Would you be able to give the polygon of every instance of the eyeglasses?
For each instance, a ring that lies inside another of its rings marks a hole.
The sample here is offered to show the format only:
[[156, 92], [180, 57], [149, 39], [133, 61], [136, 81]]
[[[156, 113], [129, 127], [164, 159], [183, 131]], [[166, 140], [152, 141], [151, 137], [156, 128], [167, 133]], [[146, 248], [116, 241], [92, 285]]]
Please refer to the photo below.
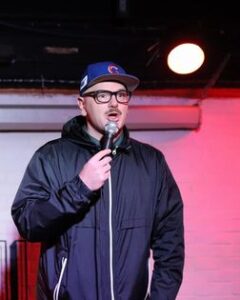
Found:
[[121, 90], [114, 92], [102, 90], [98, 90], [96, 91], [83, 94], [83, 96], [88, 96], [93, 97], [96, 103], [101, 104], [107, 103], [111, 100], [113, 95], [114, 95], [118, 103], [125, 104], [127, 104], [130, 100], [131, 96], [131, 92], [125, 90]]

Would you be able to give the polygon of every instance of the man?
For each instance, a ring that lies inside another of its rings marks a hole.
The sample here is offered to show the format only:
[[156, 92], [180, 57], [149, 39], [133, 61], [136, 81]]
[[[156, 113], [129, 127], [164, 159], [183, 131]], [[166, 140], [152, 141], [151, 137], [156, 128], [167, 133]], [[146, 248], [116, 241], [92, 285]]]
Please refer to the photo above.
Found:
[[[27, 168], [12, 206], [12, 216], [21, 236], [29, 241], [42, 243], [37, 288], [37, 299], [106, 300], [171, 300], [175, 299], [182, 281], [184, 254], [183, 205], [179, 190], [162, 153], [153, 147], [130, 138], [125, 123], [131, 94], [139, 84], [139, 78], [126, 73], [124, 69], [112, 62], [99, 62], [87, 66], [81, 81], [78, 105], [82, 114], [73, 118], [64, 125], [61, 138], [49, 142], [36, 151]], [[105, 149], [101, 142], [108, 124], [113, 124], [116, 130], [113, 134], [113, 144], [111, 149]], [[154, 266], [149, 293], [148, 292], [148, 262], [151, 249], [153, 252]]]

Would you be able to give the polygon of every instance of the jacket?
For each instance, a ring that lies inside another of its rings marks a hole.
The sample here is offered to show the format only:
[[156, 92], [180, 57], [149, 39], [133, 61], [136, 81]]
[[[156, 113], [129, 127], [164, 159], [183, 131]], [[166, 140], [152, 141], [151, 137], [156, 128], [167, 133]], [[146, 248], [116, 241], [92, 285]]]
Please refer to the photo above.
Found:
[[[84, 130], [85, 118], [78, 115], [65, 124], [60, 138], [46, 143], [35, 152], [28, 165], [12, 205], [12, 216], [21, 236], [29, 242], [41, 242], [41, 250], [37, 286], [37, 299], [106, 300], [175, 300], [182, 281], [184, 261], [184, 243], [183, 202], [177, 185], [162, 153], [150, 145], [138, 141], [129, 137], [128, 128], [124, 128], [122, 141], [114, 150], [110, 178], [100, 190], [92, 192], [80, 179], [79, 172], [88, 159], [100, 150], [100, 146], [92, 140]], [[152, 250], [154, 264], [153, 273], [149, 279], [149, 258]]]

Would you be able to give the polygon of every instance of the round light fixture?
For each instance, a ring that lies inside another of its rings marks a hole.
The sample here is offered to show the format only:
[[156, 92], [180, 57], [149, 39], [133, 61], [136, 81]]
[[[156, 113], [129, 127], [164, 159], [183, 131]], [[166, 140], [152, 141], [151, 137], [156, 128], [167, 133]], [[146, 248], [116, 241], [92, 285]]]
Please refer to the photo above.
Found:
[[189, 43], [183, 43], [172, 49], [168, 55], [167, 60], [168, 65], [170, 69], [174, 72], [178, 74], [189, 74], [194, 72], [199, 69], [202, 65], [204, 61], [205, 57], [203, 50], [197, 44]]

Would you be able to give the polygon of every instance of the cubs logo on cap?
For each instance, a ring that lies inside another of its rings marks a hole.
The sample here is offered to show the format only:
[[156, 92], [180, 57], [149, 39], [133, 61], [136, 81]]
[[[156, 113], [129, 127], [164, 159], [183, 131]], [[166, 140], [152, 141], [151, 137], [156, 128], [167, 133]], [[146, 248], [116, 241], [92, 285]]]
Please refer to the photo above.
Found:
[[119, 66], [113, 65], [109, 65], [108, 68], [109, 73], [114, 74], [119, 74], [118, 67]]

